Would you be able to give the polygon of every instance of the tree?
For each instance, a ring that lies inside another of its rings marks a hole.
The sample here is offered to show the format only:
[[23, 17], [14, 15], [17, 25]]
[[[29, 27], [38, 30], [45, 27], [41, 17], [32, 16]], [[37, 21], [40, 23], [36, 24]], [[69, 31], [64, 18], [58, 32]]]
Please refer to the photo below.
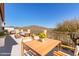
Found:
[[56, 29], [57, 31], [66, 32], [76, 32], [79, 28], [79, 20], [73, 19], [75, 20], [68, 20], [70, 21], [67, 20], [62, 23], [60, 23], [58, 24]]
[[75, 44], [76, 45], [77, 45], [77, 41], [79, 38], [79, 19], [73, 19], [71, 20], [67, 20], [62, 23], [59, 23], [56, 28], [55, 30], [61, 33], [62, 32], [68, 34], [69, 34], [70, 37]]

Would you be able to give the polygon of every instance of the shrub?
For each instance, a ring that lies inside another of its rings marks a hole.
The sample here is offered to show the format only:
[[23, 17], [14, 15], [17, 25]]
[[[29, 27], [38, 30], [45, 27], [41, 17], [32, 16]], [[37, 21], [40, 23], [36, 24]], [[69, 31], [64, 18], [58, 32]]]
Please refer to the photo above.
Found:
[[4, 32], [0, 32], [0, 36], [4, 36], [6, 34]]

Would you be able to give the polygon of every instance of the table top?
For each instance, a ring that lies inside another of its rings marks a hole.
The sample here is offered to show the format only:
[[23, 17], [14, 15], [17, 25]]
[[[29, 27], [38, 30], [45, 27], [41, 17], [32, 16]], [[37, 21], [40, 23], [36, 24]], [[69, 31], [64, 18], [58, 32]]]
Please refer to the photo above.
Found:
[[43, 42], [42, 42], [35, 40], [30, 41], [26, 42], [23, 42], [23, 44], [27, 46], [34, 51], [40, 55], [45, 55], [54, 48], [60, 43], [62, 42], [58, 40], [49, 39], [47, 40]]

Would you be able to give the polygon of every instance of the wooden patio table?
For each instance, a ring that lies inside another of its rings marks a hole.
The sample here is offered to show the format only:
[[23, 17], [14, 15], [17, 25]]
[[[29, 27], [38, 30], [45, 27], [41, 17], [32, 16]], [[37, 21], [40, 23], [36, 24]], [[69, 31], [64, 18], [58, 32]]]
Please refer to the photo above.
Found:
[[39, 55], [42, 56], [46, 55], [46, 54], [58, 45], [60, 45], [58, 44], [62, 42], [58, 40], [49, 39], [47, 40], [43, 42], [42, 42], [35, 40], [30, 41], [26, 42], [23, 42], [23, 45], [28, 46], [28, 47]]

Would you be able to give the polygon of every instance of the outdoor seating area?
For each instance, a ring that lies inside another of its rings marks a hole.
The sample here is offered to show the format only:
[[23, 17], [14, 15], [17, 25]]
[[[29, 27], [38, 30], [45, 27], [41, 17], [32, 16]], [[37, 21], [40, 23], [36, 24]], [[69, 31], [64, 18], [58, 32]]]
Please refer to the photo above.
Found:
[[[75, 53], [78, 53], [74, 50], [76, 50], [76, 48], [66, 45], [62, 44], [62, 41], [60, 40], [48, 38], [46, 31], [47, 30], [40, 32], [42, 33], [35, 34], [30, 32], [32, 31], [29, 29], [27, 31], [23, 31], [21, 28], [21, 30], [17, 31], [19, 30], [11, 31], [10, 34], [6, 37], [10, 38], [9, 37], [11, 38], [6, 42], [9, 42], [11, 40], [16, 42], [16, 44], [13, 43], [10, 49], [11, 49], [10, 52], [11, 50], [11, 55], [14, 56], [18, 55], [19, 56], [71, 56], [78, 55]], [[13, 33], [14, 32], [16, 33]], [[11, 45], [11, 42], [10, 43]]]
[[[43, 32], [43, 36], [42, 33], [38, 35], [32, 34], [34, 35], [30, 35], [30, 33], [26, 33], [20, 32], [22, 33], [14, 33], [10, 34], [14, 39], [20, 42], [19, 44], [21, 45], [21, 54], [24, 56], [25, 55], [29, 56], [27, 55], [33, 56], [31, 55], [38, 56], [43, 56], [47, 54], [54, 48], [55, 48], [57, 45], [59, 49], [59, 46], [61, 42], [62, 41], [46, 38], [48, 37], [43, 37], [44, 33]], [[43, 38], [41, 38], [42, 36]], [[23, 35], [22, 36], [22, 34], [23, 34]], [[45, 35], [46, 35], [46, 34], [45, 33]]]
[[[41, 34], [40, 36], [33, 34], [34, 35], [30, 35], [30, 33], [26, 33], [22, 35], [23, 34], [18, 33], [16, 34], [10, 34], [14, 36], [12, 37], [15, 37], [15, 40], [19, 41], [19, 43], [21, 47], [21, 56], [48, 56], [46, 55], [50, 53], [50, 50], [53, 54], [54, 55], [50, 54], [53, 56], [69, 56], [71, 55], [67, 53], [62, 51], [61, 48], [63, 49], [64, 48], [70, 48], [68, 49], [72, 50], [70, 49], [75, 50], [74, 48], [62, 45], [62, 42], [59, 40], [51, 39], [47, 37], [41, 38], [40, 39]], [[52, 51], [55, 47], [56, 49], [57, 50]]]

